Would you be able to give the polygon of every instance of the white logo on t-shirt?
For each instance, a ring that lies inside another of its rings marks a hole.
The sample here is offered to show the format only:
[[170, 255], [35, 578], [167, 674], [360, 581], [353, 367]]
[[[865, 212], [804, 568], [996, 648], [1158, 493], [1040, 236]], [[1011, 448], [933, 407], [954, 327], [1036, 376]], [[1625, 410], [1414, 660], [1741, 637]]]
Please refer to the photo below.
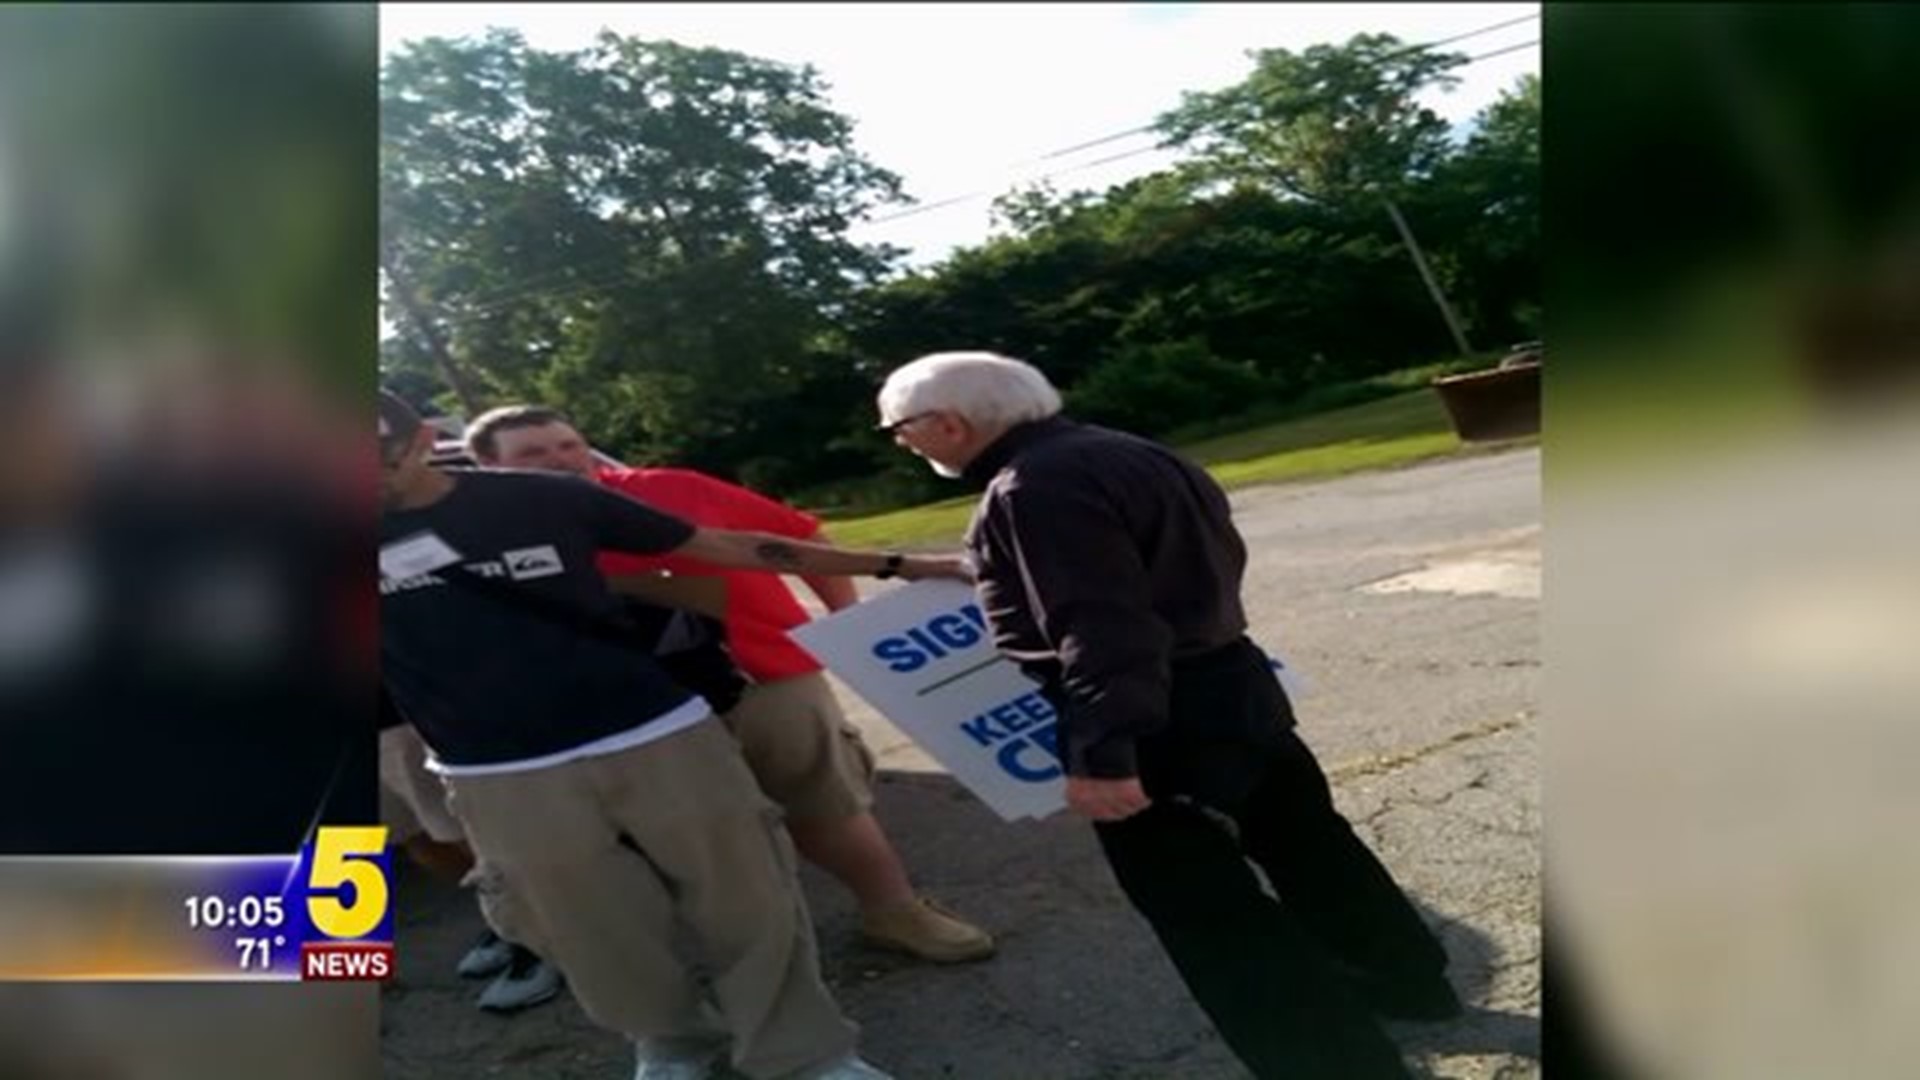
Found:
[[382, 577], [380, 584], [380, 594], [384, 597], [431, 586], [445, 585], [446, 581], [436, 574], [429, 573], [405, 578]]
[[382, 578], [405, 579], [417, 577], [459, 562], [461, 556], [434, 532], [428, 530], [382, 546], [379, 555]]
[[565, 567], [556, 549], [550, 545], [537, 547], [503, 552], [502, 557], [510, 576], [515, 580], [527, 580], [564, 574]]

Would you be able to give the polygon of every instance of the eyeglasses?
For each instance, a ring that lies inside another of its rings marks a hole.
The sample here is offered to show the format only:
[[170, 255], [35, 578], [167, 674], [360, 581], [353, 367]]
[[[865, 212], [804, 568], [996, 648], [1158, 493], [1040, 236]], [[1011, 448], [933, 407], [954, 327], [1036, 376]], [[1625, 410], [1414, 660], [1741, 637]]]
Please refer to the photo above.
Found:
[[895, 434], [901, 429], [910, 424], [934, 414], [930, 411], [914, 414], [892, 422], [877, 425], [876, 430], [889, 435]]

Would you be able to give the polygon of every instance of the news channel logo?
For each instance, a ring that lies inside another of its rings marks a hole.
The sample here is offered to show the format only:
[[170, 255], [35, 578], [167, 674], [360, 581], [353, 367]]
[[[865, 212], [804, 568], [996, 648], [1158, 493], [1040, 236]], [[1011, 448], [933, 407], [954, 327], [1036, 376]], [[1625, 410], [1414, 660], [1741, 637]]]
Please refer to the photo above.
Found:
[[394, 975], [393, 925], [387, 826], [324, 826], [303, 846], [295, 879], [302, 893], [299, 977], [304, 981], [385, 981]]

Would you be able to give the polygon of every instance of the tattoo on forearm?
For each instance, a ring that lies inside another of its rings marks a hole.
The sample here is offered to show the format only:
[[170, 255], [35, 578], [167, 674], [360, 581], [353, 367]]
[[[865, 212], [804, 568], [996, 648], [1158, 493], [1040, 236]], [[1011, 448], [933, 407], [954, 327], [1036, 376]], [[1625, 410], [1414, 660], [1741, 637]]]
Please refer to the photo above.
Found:
[[790, 544], [777, 541], [766, 541], [757, 545], [755, 549], [756, 555], [767, 564], [785, 569], [795, 569], [801, 565], [801, 557], [799, 551]]

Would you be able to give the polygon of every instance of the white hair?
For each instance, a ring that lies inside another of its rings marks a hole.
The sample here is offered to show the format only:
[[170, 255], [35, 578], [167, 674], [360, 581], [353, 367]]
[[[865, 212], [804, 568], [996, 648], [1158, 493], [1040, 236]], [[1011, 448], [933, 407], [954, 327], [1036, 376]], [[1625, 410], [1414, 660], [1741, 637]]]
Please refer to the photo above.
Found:
[[891, 372], [878, 394], [878, 406], [883, 422], [889, 423], [932, 411], [954, 412], [978, 427], [998, 430], [1056, 415], [1062, 408], [1061, 395], [1041, 371], [1019, 360], [984, 351], [939, 352], [920, 357]]

